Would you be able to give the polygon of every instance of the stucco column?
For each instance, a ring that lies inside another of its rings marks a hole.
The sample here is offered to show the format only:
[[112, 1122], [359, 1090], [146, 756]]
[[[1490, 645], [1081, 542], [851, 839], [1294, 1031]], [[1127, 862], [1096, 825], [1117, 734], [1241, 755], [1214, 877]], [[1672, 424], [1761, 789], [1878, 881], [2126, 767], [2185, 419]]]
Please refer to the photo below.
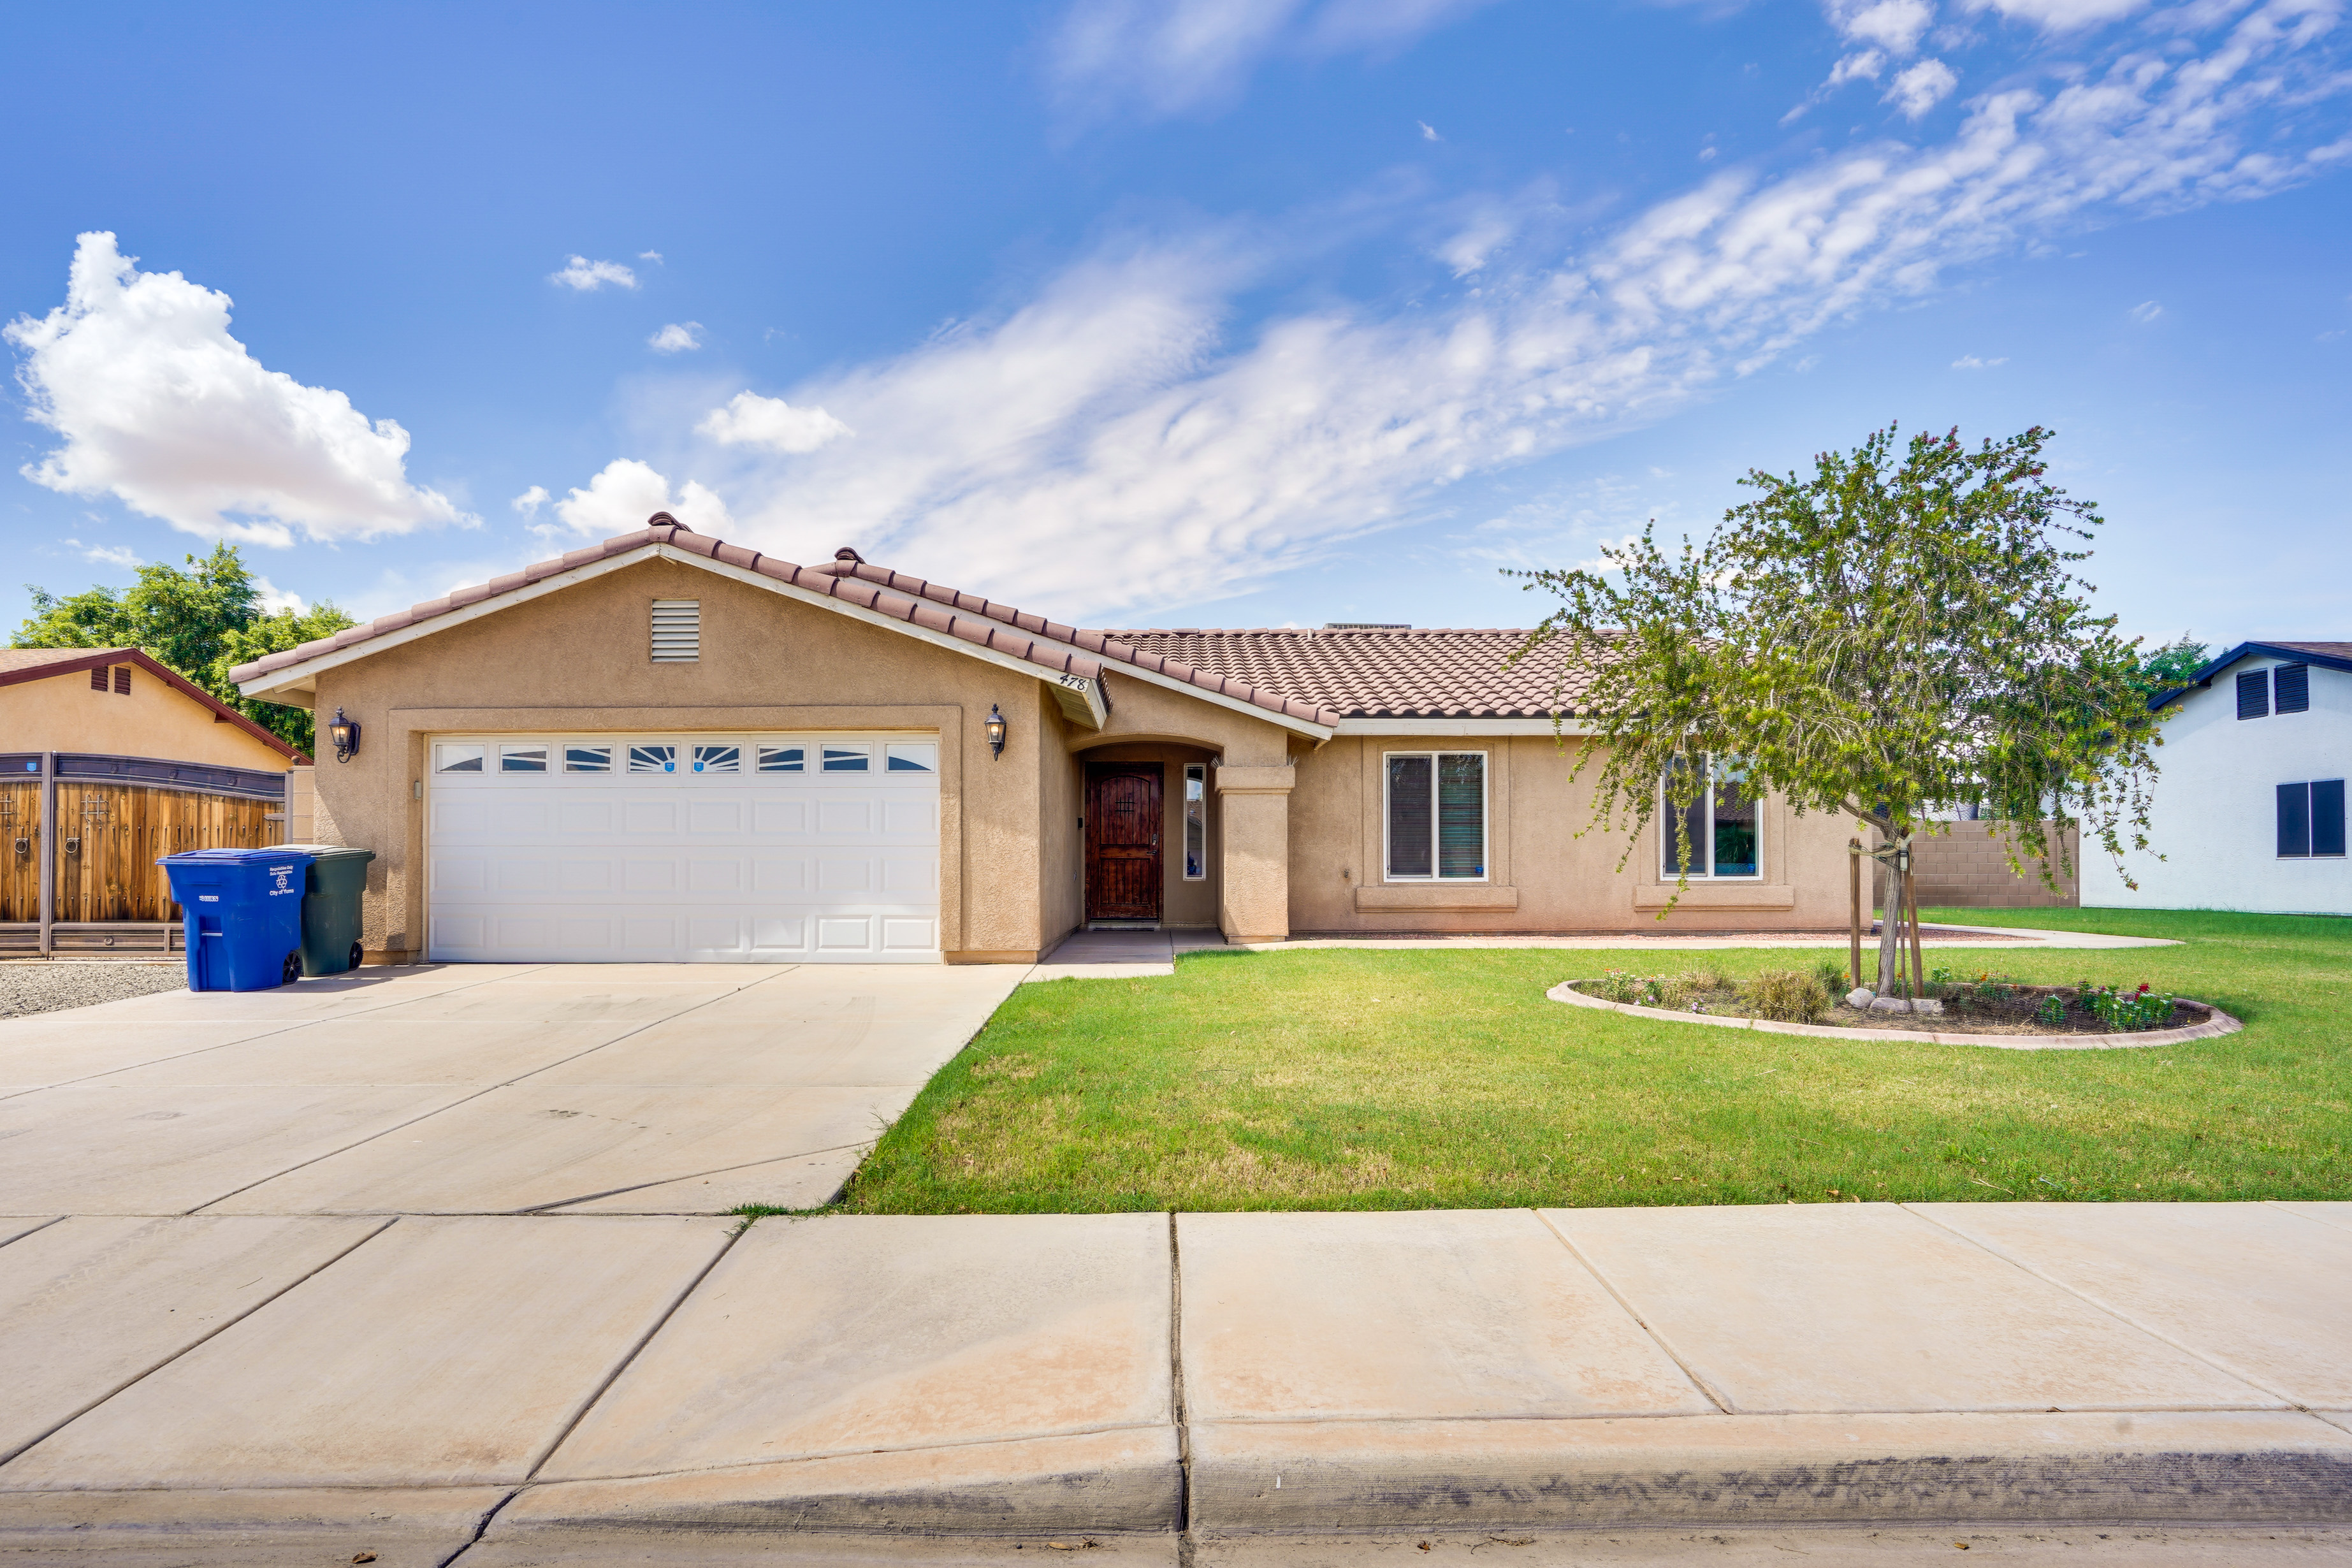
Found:
[[1280, 942], [1289, 934], [1287, 811], [1296, 774], [1292, 765], [1274, 766], [1217, 766], [1213, 774], [1220, 805], [1221, 870], [1220, 927], [1229, 942]]

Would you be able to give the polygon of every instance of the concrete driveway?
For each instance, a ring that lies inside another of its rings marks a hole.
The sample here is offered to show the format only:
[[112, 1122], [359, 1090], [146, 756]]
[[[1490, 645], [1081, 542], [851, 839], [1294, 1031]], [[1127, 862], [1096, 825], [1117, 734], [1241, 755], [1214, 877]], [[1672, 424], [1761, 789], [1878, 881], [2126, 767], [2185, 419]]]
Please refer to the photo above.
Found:
[[1021, 966], [445, 966], [380, 969], [251, 994], [170, 993], [0, 1024], [0, 1189], [11, 1212], [84, 1215], [711, 1214], [751, 1202], [803, 1208], [825, 1203], [925, 1080], [966, 1043], [1026, 973]]

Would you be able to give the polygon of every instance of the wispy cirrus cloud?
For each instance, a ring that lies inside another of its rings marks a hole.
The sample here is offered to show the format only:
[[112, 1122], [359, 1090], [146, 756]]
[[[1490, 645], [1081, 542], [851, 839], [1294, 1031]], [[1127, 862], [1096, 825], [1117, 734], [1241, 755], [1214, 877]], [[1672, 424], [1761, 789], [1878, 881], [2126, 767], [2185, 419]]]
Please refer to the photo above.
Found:
[[1129, 117], [1153, 119], [1214, 110], [1234, 101], [1258, 67], [1275, 56], [1318, 58], [1393, 49], [1493, 2], [1489, 0], [1079, 0], [1066, 12], [1047, 47], [1049, 75], [1065, 108], [1090, 120]]
[[75, 496], [111, 495], [133, 510], [202, 537], [283, 547], [300, 536], [333, 542], [477, 521], [437, 490], [410, 483], [404, 468], [411, 437], [392, 419], [369, 420], [340, 390], [310, 386], [262, 365], [231, 332], [230, 297], [173, 272], [142, 272], [110, 231], [79, 235], [64, 303], [39, 319], [18, 317], [4, 335], [24, 355], [17, 371], [32, 419], [62, 437], [61, 444], [20, 472], [39, 486]]
[[823, 409], [857, 434], [803, 453], [718, 450], [703, 477], [739, 500], [735, 537], [793, 559], [820, 559], [840, 542], [941, 580], [1097, 617], [1210, 599], [1388, 525], [1444, 510], [1448, 487], [1646, 422], [1780, 357], [1827, 323], [1931, 290], [1947, 271], [2073, 227], [2268, 194], [2333, 169], [2348, 154], [2329, 9], [2303, 0], [2272, 0], [2239, 12], [2180, 53], [2130, 38], [2042, 85], [2024, 82], [1971, 100], [1954, 132], [1921, 143], [1884, 140], [1769, 175], [1756, 165], [1728, 170], [1633, 217], [1568, 258], [1534, 259], [1528, 237], [1481, 253], [1480, 289], [1421, 299], [1412, 310], [1334, 305], [1235, 327], [1240, 299], [1279, 266], [1282, 240], [1237, 229], [1128, 243], [1067, 269], [1017, 310], [948, 331], [899, 355], [789, 388], [789, 407]]

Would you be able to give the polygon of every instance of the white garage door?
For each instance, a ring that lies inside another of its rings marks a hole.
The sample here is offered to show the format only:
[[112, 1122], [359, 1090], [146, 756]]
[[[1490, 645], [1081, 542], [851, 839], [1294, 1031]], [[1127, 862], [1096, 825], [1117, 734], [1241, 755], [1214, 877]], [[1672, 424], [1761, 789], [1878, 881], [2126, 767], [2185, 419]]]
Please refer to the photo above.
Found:
[[429, 957], [440, 961], [549, 962], [938, 962], [939, 806], [937, 738], [907, 733], [619, 736], [455, 735], [434, 738], [427, 782]]

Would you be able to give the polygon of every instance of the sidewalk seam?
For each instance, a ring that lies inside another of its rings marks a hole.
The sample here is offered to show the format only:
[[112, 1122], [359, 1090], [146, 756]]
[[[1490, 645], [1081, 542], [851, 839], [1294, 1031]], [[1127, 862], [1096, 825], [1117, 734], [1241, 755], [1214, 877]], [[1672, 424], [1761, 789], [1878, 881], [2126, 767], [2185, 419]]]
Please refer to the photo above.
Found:
[[[21, 1445], [0, 1455], [0, 1467], [6, 1465], [105, 1403], [171, 1364], [267, 1307], [344, 1258], [398, 1223], [400, 1215], [390, 1216], [310, 1269], [184, 1346], [122, 1381]], [[161, 1216], [168, 1219], [185, 1216]]]
[[2259, 1381], [2248, 1373], [2214, 1359], [2211, 1355], [2180, 1341], [2126, 1313], [1951, 1225], [1916, 1209], [1908, 1203], [1896, 1203], [1895, 1207], [1980, 1250], [1991, 1258], [2047, 1284], [2121, 1323], [2177, 1350], [2213, 1370], [2281, 1401], [2298, 1412], [2308, 1408], [2293, 1395]]
[[523, 1488], [520, 1486], [512, 1489], [483, 1513], [471, 1536], [454, 1552], [437, 1561], [435, 1568], [447, 1568], [478, 1543], [496, 1516], [520, 1495]]
[[629, 1367], [750, 1228], [747, 1224], [729, 1232], [707, 1263], [682, 1287], [646, 1331], [597, 1384], [526, 1469], [523, 1485], [529, 1485], [609, 1389]]
[[59, 1215], [47, 1219], [0, 1242], [1, 1247], [25, 1239], [62, 1222], [72, 1215]]
[[1177, 1553], [1178, 1568], [1193, 1568], [1197, 1548], [1192, 1520], [1192, 1468], [1182, 1361], [1181, 1264], [1177, 1210], [1168, 1211], [1168, 1234], [1171, 1284], [1170, 1353], [1171, 1382], [1171, 1418], [1178, 1444]]
[[1739, 1414], [1658, 1331], [1649, 1324], [1626, 1296], [1578, 1248], [1572, 1239], [1539, 1210], [1528, 1210], [1593, 1277], [1646, 1335], [1676, 1364], [1697, 1389], [1725, 1415]]

